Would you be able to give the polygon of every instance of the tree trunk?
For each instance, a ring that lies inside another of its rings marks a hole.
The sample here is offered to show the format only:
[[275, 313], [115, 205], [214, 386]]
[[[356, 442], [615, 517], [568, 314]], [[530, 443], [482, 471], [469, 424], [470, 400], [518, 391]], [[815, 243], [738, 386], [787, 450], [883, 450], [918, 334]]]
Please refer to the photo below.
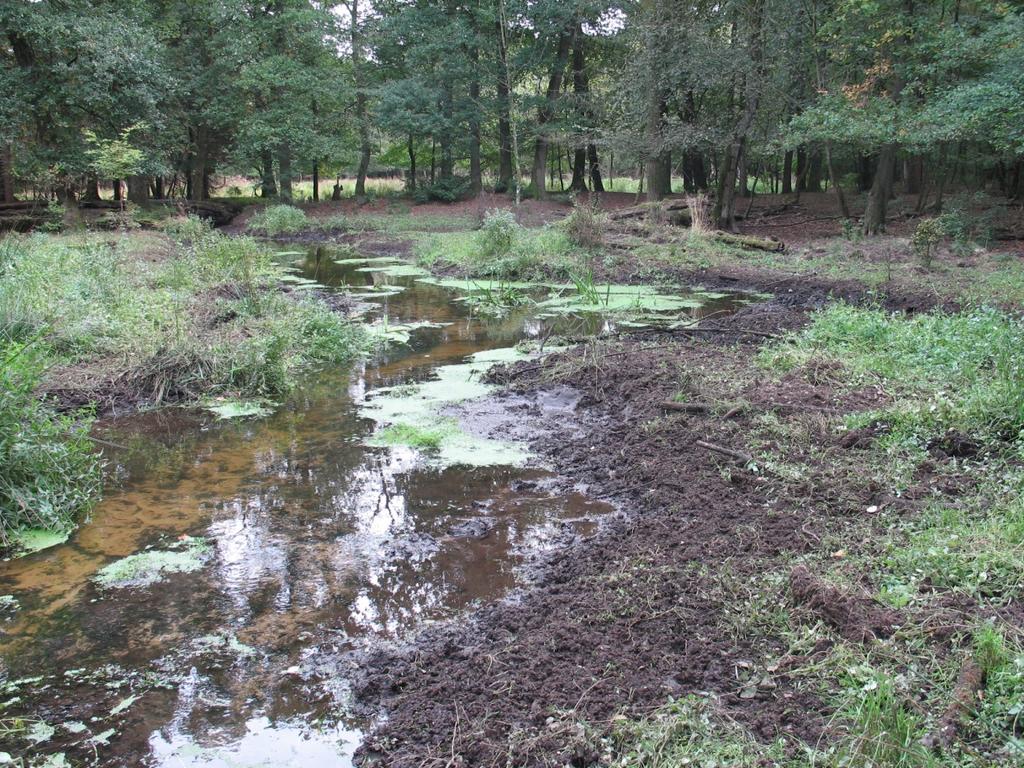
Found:
[[588, 145], [587, 150], [590, 168], [591, 191], [595, 193], [602, 193], [605, 191], [602, 178], [598, 153], [596, 145], [592, 143]]
[[843, 190], [837, 177], [831, 152], [831, 142], [826, 141], [824, 147], [825, 159], [829, 178], [838, 200], [840, 212], [844, 219], [850, 219], [850, 210]]
[[513, 168], [510, 117], [510, 85], [507, 78], [505, 41], [503, 25], [503, 19], [499, 18], [496, 23], [499, 50], [498, 51], [502, 69], [499, 73], [497, 83], [498, 129], [499, 145], [499, 170], [495, 192], [503, 193], [508, 191], [512, 185]]
[[101, 200], [98, 177], [90, 175], [86, 178], [85, 189], [83, 196], [84, 200], [93, 202]]
[[410, 191], [415, 192], [417, 183], [416, 174], [417, 173], [416, 166], [415, 137], [410, 133], [408, 137], [408, 151], [410, 162], [410, 167], [408, 187]]
[[655, 87], [649, 97], [645, 136], [646, 152], [646, 172], [648, 177], [647, 200], [658, 201], [664, 198], [670, 191], [671, 169], [671, 154], [662, 148], [662, 137], [661, 133], [666, 102], [664, 93]]
[[919, 194], [923, 186], [924, 172], [924, 160], [922, 156], [918, 155], [914, 155], [906, 160], [906, 166], [904, 174], [905, 184], [905, 192], [908, 194]]
[[792, 182], [793, 166], [793, 150], [786, 150], [784, 157], [782, 176], [782, 185], [781, 190], [782, 194], [791, 194], [793, 190]]
[[15, 201], [13, 170], [13, 149], [11, 144], [4, 144], [0, 149], [0, 200], [7, 203]]
[[292, 180], [292, 158], [290, 145], [286, 142], [279, 147], [278, 154], [278, 161], [280, 181], [280, 195], [282, 199], [290, 203], [293, 197]]
[[371, 154], [369, 121], [367, 111], [367, 99], [363, 81], [363, 55], [361, 39], [359, 28], [359, 15], [358, 0], [350, 0], [351, 20], [351, 38], [353, 71], [356, 89], [356, 117], [358, 125], [360, 144], [360, 151], [355, 190], [355, 197], [359, 200], [365, 199], [365, 183]]
[[[573, 89], [577, 104], [582, 106], [581, 121], [590, 122], [586, 118], [590, 117], [587, 102], [589, 94], [589, 84], [585, 69], [585, 37], [581, 25], [577, 25], [574, 42], [572, 57]], [[581, 192], [586, 191], [587, 159], [588, 145], [580, 144], [574, 150], [572, 161], [572, 178], [569, 188], [571, 192]]]
[[879, 154], [877, 167], [869, 194], [863, 222], [863, 232], [867, 235], [875, 235], [885, 231], [887, 208], [892, 192], [896, 151], [896, 144], [889, 144], [884, 147]]
[[535, 199], [542, 199], [546, 197], [546, 186], [545, 181], [548, 147], [548, 141], [545, 131], [547, 124], [553, 119], [555, 103], [560, 96], [563, 78], [575, 29], [575, 23], [570, 30], [565, 30], [559, 34], [556, 51], [556, 55], [549, 78], [545, 98], [538, 110], [534, 155], [531, 178]]
[[273, 160], [272, 152], [268, 149], [262, 152], [261, 173], [261, 197], [265, 198], [276, 197], [278, 193], [277, 187], [274, 175]]
[[312, 197], [313, 201], [320, 201], [319, 188], [320, 179], [319, 172], [319, 163], [314, 160], [312, 171]]
[[121, 179], [116, 179], [112, 181], [113, 189], [113, 200], [119, 202], [123, 201], [122, 184]]
[[148, 187], [149, 181], [146, 177], [138, 175], [127, 176], [127, 197], [129, 201], [137, 205], [144, 205], [148, 200]]

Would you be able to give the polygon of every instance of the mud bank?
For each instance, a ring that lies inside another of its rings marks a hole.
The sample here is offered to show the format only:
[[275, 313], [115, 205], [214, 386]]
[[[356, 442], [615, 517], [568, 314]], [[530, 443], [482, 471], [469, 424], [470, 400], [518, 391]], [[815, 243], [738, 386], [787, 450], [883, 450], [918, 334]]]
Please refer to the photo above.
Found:
[[[388, 718], [366, 741], [356, 757], [365, 765], [599, 765], [611, 761], [609, 738], [619, 720], [644, 716], [674, 699], [696, 694], [725, 719], [737, 722], [757, 739], [797, 757], [806, 746], [828, 744], [833, 710], [820, 696], [821, 691], [789, 673], [826, 654], [833, 641], [820, 641], [798, 653], [769, 625], [754, 631], [739, 618], [754, 606], [792, 605], [793, 595], [784, 577], [767, 589], [751, 585], [768, 572], [787, 573], [790, 560], [818, 548], [829, 527], [869, 516], [880, 508], [915, 510], [921, 494], [910, 492], [897, 499], [862, 471], [858, 441], [838, 434], [828, 420], [884, 406], [887, 397], [879, 388], [843, 388], [823, 370], [818, 378], [762, 376], [753, 360], [760, 346], [777, 333], [802, 326], [820, 296], [835, 295], [842, 286], [805, 284], [791, 299], [756, 305], [701, 324], [707, 333], [664, 335], [579, 347], [537, 363], [524, 363], [491, 372], [513, 397], [540, 397], [555, 385], [579, 392], [576, 433], [556, 431], [533, 445], [561, 475], [583, 485], [592, 497], [613, 500], [623, 512], [595, 535], [547, 558], [539, 582], [517, 599], [482, 609], [468, 622], [428, 629], [409, 648], [373, 657], [355, 691], [363, 706], [384, 708]], [[785, 422], [801, 437], [782, 444], [756, 444], [756, 425], [767, 416]], [[839, 635], [869, 638], [875, 625], [871, 614], [851, 610]], [[792, 477], [761, 458], [779, 450], [811, 469], [803, 477]], [[793, 605], [794, 615], [817, 621], [812, 610]], [[892, 307], [916, 304], [910, 297], [893, 296]], [[925, 470], [916, 481], [923, 488], [931, 481]], [[689, 403], [691, 408], [665, 408], [666, 402]]]

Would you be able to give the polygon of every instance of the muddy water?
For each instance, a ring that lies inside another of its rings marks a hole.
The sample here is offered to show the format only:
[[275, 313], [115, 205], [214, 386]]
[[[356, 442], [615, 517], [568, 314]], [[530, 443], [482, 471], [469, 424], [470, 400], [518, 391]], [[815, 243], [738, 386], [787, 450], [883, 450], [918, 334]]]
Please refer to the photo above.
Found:
[[[555, 477], [541, 468], [438, 468], [412, 447], [367, 447], [376, 425], [359, 414], [359, 405], [378, 388], [425, 380], [441, 365], [463, 362], [467, 355], [547, 334], [553, 321], [566, 331], [595, 330], [608, 324], [602, 317], [575, 316], [541, 322], [527, 307], [496, 319], [477, 316], [448, 289], [365, 269], [366, 265], [336, 263], [337, 254], [318, 247], [293, 260], [299, 274], [334, 289], [371, 293], [367, 288], [398, 284], [402, 292], [370, 299], [368, 318], [390, 325], [428, 320], [441, 326], [421, 329], [381, 358], [346, 369], [312, 373], [269, 418], [220, 422], [201, 412], [173, 409], [107, 420], [97, 427], [101, 438], [120, 447], [106, 450], [112, 471], [103, 502], [66, 544], [0, 566], [0, 594], [14, 595], [19, 607], [0, 618], [0, 718], [26, 717], [25, 728], [2, 737], [1, 751], [28, 756], [65, 753], [76, 764], [176, 766], [347, 766], [368, 723], [349, 716], [346, 682], [348, 651], [407, 636], [424, 623], [456, 615], [475, 603], [496, 599], [520, 583], [523, 558], [574, 535], [586, 535], [607, 507], [580, 494], [556, 491]], [[106, 564], [149, 548], [172, 548], [185, 536], [203, 537], [212, 547], [201, 568], [136, 589], [100, 589], [92, 579]], [[718, 300], [692, 312], [698, 315], [730, 308], [730, 300]]]

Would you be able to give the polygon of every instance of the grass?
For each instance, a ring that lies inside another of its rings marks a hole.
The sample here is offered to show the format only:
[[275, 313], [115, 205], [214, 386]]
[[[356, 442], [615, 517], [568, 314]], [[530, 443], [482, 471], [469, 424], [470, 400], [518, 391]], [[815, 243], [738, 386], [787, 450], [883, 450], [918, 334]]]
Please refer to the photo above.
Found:
[[851, 387], [879, 384], [895, 399], [890, 407], [852, 420], [849, 426], [860, 426], [868, 422], [882, 425], [889, 433], [886, 445], [923, 446], [952, 430], [979, 440], [1020, 441], [1024, 427], [1024, 358], [1020, 353], [1024, 339], [1024, 327], [1017, 319], [994, 309], [980, 309], [954, 314], [931, 312], [907, 319], [876, 309], [860, 308], [837, 303], [815, 316], [812, 326], [783, 345], [764, 352], [761, 359], [766, 366], [782, 371], [822, 361], [841, 368], [840, 378]]
[[250, 238], [227, 238], [188, 218], [167, 228], [174, 237], [156, 233], [9, 236], [0, 241], [0, 506], [0, 542], [7, 544], [19, 528], [69, 529], [96, 497], [100, 482], [99, 466], [88, 441], [89, 415], [80, 411], [62, 412], [62, 405], [100, 400], [139, 403], [196, 402], [205, 397], [276, 398], [291, 390], [300, 370], [312, 364], [340, 364], [365, 350], [369, 339], [362, 327], [345, 321], [316, 298], [278, 291], [279, 272], [266, 248]]
[[437, 450], [446, 437], [452, 434], [454, 427], [450, 425], [433, 428], [428, 428], [410, 424], [400, 423], [386, 427], [374, 436], [374, 442], [383, 445], [404, 445], [423, 450]]

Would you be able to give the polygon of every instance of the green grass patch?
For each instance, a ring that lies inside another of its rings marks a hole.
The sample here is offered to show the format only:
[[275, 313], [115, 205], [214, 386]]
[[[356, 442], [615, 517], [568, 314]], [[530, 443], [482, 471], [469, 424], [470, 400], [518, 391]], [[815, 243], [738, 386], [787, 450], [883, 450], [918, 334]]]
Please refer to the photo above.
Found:
[[499, 232], [488, 230], [441, 233], [423, 239], [417, 244], [416, 253], [419, 263], [425, 266], [445, 265], [454, 266], [465, 272], [466, 276], [509, 280], [530, 280], [553, 276], [567, 279], [571, 271], [579, 267], [578, 260], [573, 254], [573, 247], [563, 229], [552, 226], [530, 229], [516, 225]]
[[809, 365], [813, 361], [827, 361], [841, 368], [846, 386], [880, 385], [895, 398], [892, 406], [850, 421], [851, 428], [869, 422], [883, 423], [890, 431], [887, 441], [890, 445], [921, 445], [951, 429], [977, 439], [1019, 442], [1024, 428], [1024, 328], [1019, 320], [998, 310], [983, 308], [955, 314], [932, 312], [908, 318], [873, 309], [834, 304], [817, 314], [807, 329], [790, 337], [789, 342], [766, 349], [759, 358], [764, 366], [783, 372]]
[[383, 445], [404, 445], [423, 450], [437, 450], [445, 439], [456, 430], [455, 425], [449, 425], [430, 428], [413, 424], [400, 423], [388, 426], [374, 436], [374, 442]]
[[265, 208], [251, 217], [248, 222], [248, 228], [271, 237], [289, 234], [294, 234], [307, 228], [308, 218], [303, 210], [289, 205], [273, 205]]

